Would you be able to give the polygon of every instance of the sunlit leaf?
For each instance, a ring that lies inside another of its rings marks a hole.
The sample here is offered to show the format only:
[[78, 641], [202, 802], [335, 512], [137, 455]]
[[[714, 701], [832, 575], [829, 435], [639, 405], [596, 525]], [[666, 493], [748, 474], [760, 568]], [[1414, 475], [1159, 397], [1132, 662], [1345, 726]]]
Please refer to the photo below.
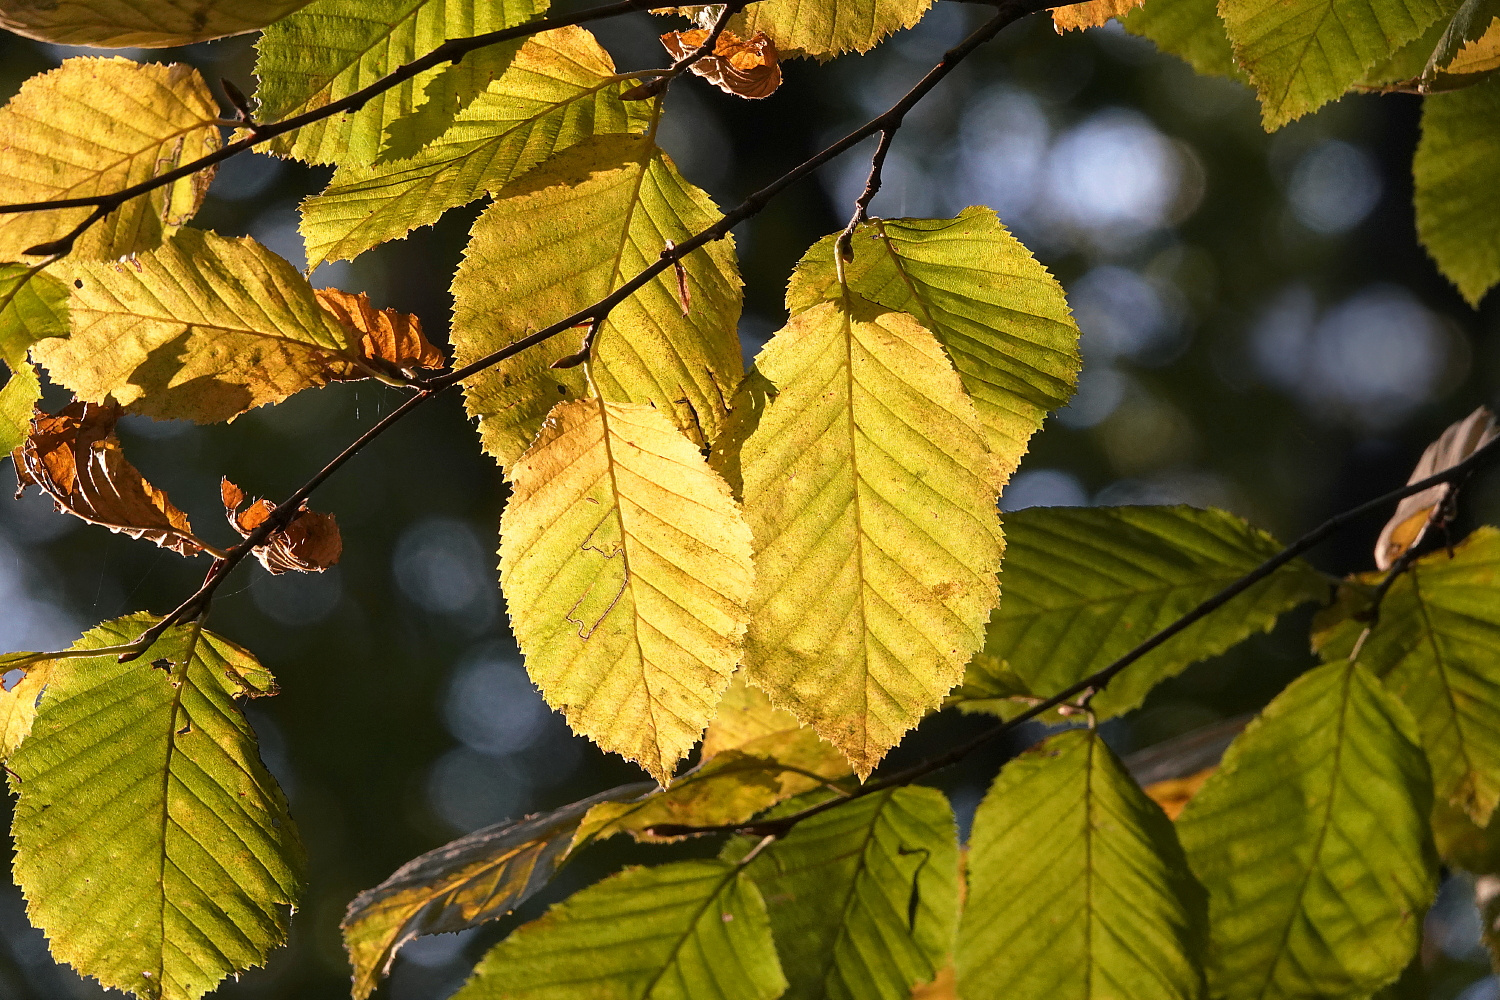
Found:
[[447, 364], [443, 352], [426, 339], [419, 317], [393, 309], [376, 309], [364, 292], [356, 294], [326, 288], [316, 290], [316, 297], [325, 309], [356, 335], [364, 366], [350, 366], [354, 369], [346, 377], [356, 379], [367, 377], [371, 368], [379, 373], [397, 373], [419, 369], [441, 369]]
[[69, 330], [68, 289], [61, 281], [44, 271], [39, 272], [20, 264], [0, 264], [0, 359], [14, 371], [22, 367], [28, 350], [33, 343], [46, 337], [66, 336]]
[[[763, 32], [745, 40], [725, 29], [717, 38], [712, 52], [691, 63], [690, 70], [726, 92], [746, 99], [764, 99], [778, 89], [782, 79], [776, 47]], [[676, 60], [687, 57], [706, 42], [710, 33], [709, 29], [700, 28], [682, 32], [670, 32], [662, 35], [661, 39], [669, 54]]]
[[[106, 194], [148, 179], [219, 149], [218, 108], [201, 76], [191, 66], [140, 63], [121, 58], [72, 58], [53, 71], [28, 78], [14, 97], [0, 111], [0, 178], [7, 202], [45, 201]], [[112, 259], [159, 245], [170, 228], [195, 215], [214, 173], [209, 169], [127, 202], [93, 226], [72, 248], [79, 258]], [[94, 210], [82, 208], [0, 215], [0, 260], [16, 260], [26, 252], [49, 253], [37, 247], [64, 237]]]
[[1185, 60], [1198, 74], [1225, 76], [1248, 82], [1246, 75], [1236, 62], [1225, 24], [1218, 11], [1217, 0], [1149, 0], [1123, 19], [1122, 24], [1128, 32], [1148, 38], [1162, 51]]
[[32, 355], [47, 367], [52, 377], [88, 401], [101, 402], [110, 394], [130, 411], [162, 419], [185, 418], [201, 422], [228, 420], [256, 406], [278, 402], [305, 388], [327, 384], [334, 368], [358, 355], [358, 338], [322, 307], [305, 279], [293, 266], [249, 238], [233, 239], [185, 228], [157, 250], [144, 253], [127, 265], [94, 264], [77, 267], [71, 303], [73, 333], [67, 338], [40, 341]]
[[1141, 6], [1144, 0], [1086, 0], [1082, 2], [1055, 8], [1051, 11], [1054, 25], [1059, 32], [1102, 26], [1112, 19], [1122, 19], [1132, 11]]
[[588, 811], [605, 802], [628, 801], [652, 790], [651, 782], [619, 787], [539, 816], [483, 828], [409, 861], [378, 886], [360, 893], [349, 905], [341, 927], [354, 972], [354, 1000], [364, 1000], [388, 972], [399, 949], [420, 935], [457, 932], [504, 916], [545, 886], [568, 857], [579, 823]]
[[969, 886], [956, 952], [958, 986], [966, 1000], [1030, 997], [1083, 1000], [1106, 996], [1120, 1000], [1198, 1000], [1203, 990], [1202, 953], [1207, 897], [1189, 873], [1170, 820], [1138, 787], [1094, 729], [1077, 729], [1054, 736], [1004, 767], [975, 814], [967, 866]]
[[[932, 0], [842, 0], [838, 2], [810, 3], [803, 0], [761, 0], [730, 21], [730, 28], [745, 39], [761, 31], [771, 39], [783, 57], [812, 56], [825, 60], [846, 52], [866, 52], [893, 32], [915, 25], [932, 5]], [[716, 7], [678, 7], [684, 13], [710, 23], [710, 16]]]
[[1487, 291], [1500, 281], [1500, 227], [1493, 221], [1500, 216], [1500, 79], [1491, 78], [1480, 84], [1449, 93], [1434, 94], [1422, 99], [1422, 134], [1413, 161], [1417, 226], [1423, 245], [1469, 303], [1476, 307]]
[[779, 390], [743, 449], [745, 515], [756, 540], [756, 584], [747, 655], [748, 678], [844, 753], [862, 777], [961, 679], [964, 665], [982, 641], [984, 623], [997, 600], [996, 580], [1003, 544], [995, 503], [997, 476], [973, 407], [936, 338], [908, 314], [882, 311], [851, 293], [844, 303], [827, 302], [798, 313], [761, 353], [756, 366]]
[[[1382, 530], [1375, 547], [1376, 568], [1387, 571], [1407, 551], [1420, 543], [1433, 519], [1434, 514], [1454, 490], [1452, 483], [1443, 483], [1403, 498]], [[1494, 415], [1483, 405], [1465, 418], [1451, 425], [1433, 442], [1427, 446], [1408, 480], [1408, 484], [1420, 482], [1457, 465], [1500, 434]]]
[[[168, 629], [144, 657], [124, 664], [110, 654], [60, 661], [53, 667], [32, 730], [7, 763], [17, 800], [14, 813], [15, 877], [27, 897], [30, 920], [47, 934], [54, 956], [104, 984], [150, 1000], [196, 999], [224, 978], [258, 965], [286, 938], [290, 911], [302, 888], [303, 856], [282, 794], [259, 760], [253, 733], [233, 699], [274, 693], [274, 680], [247, 652], [194, 624]], [[157, 619], [138, 615], [97, 626], [74, 645], [77, 650], [133, 642]]]
[[543, 917], [518, 929], [488, 953], [455, 1000], [623, 1000], [775, 1000], [787, 986], [779, 966], [764, 902], [753, 884], [737, 866], [722, 861], [692, 860], [650, 868], [626, 869], [552, 907]]
[[162, 47], [183, 45], [256, 30], [305, 5], [309, 0], [8, 0], [0, 11], [0, 28], [46, 42], [105, 47]]
[[34, 722], [38, 702], [49, 682], [56, 660], [41, 660], [29, 663], [22, 675], [9, 687], [0, 692], [0, 760], [7, 759], [30, 733]]
[[501, 578], [514, 632], [531, 675], [549, 704], [563, 712], [573, 730], [640, 764], [663, 785], [705, 729], [741, 655], [752, 576], [749, 533], [722, 480], [707, 465], [698, 450], [650, 405], [587, 400], [558, 403], [537, 441], [508, 471], [513, 488], [501, 524]]
[[1419, 945], [1423, 914], [1433, 897], [1438, 869], [1428, 825], [1432, 789], [1416, 728], [1407, 710], [1364, 668], [1341, 660], [1312, 670], [1285, 689], [1229, 748], [1220, 767], [1188, 805], [1176, 824], [1191, 868], [1210, 893], [1210, 994], [1227, 1000], [1369, 995], [1398, 976]]
[[[646, 138], [624, 134], [593, 137], [555, 156], [508, 187], [480, 217], [453, 284], [455, 301], [452, 337], [458, 365], [467, 364], [594, 303], [657, 260], [669, 242], [682, 242], [720, 218], [709, 197], [683, 179], [669, 159]], [[607, 399], [653, 404], [700, 445], [714, 439], [722, 426], [726, 400], [740, 380], [743, 365], [737, 334], [741, 289], [732, 246], [726, 239], [688, 255], [683, 262], [692, 307], [684, 312], [675, 274], [669, 269], [613, 309], [600, 331], [589, 368]], [[549, 365], [579, 351], [585, 330], [560, 335], [465, 380], [466, 408], [478, 420], [485, 450], [507, 466], [531, 443], [553, 403], [586, 395], [584, 366], [553, 370]]]
[[0, 392], [0, 458], [10, 454], [24, 443], [28, 435], [35, 408], [41, 397], [41, 388], [33, 366], [24, 360], [8, 377]]
[[1175, 821], [1187, 805], [1217, 769], [1217, 764], [1182, 778], [1166, 779], [1147, 785], [1143, 789], [1147, 796], [1161, 808], [1168, 818]]
[[[1018, 679], [1031, 697], [1049, 697], [1100, 670], [1279, 551], [1276, 540], [1226, 512], [1178, 506], [1142, 507], [1032, 508], [1005, 515], [1008, 550], [1002, 574], [1003, 601], [990, 622], [984, 649], [973, 661], [955, 698], [966, 706], [1012, 716], [1027, 706], [1014, 689]], [[1099, 718], [1117, 715], [1139, 705], [1153, 686], [1198, 660], [1221, 653], [1253, 633], [1270, 629], [1281, 613], [1309, 600], [1326, 598], [1329, 586], [1312, 567], [1298, 559], [1137, 661], [1090, 702]]]
[[[266, 541], [254, 547], [253, 553], [268, 573], [277, 574], [293, 571], [320, 573], [338, 561], [342, 552], [342, 540], [333, 515], [310, 510], [305, 499], [285, 527], [273, 532]], [[256, 499], [244, 507], [248, 498], [242, 489], [225, 478], [221, 482], [221, 495], [227, 520], [243, 538], [248, 538], [253, 531], [268, 519], [276, 507], [270, 500]]]
[[529, 38], [502, 75], [459, 116], [451, 128], [414, 158], [365, 166], [340, 166], [325, 192], [303, 201], [301, 229], [307, 244], [309, 263], [352, 258], [382, 242], [403, 237], [415, 228], [435, 222], [446, 211], [495, 192], [554, 153], [594, 134], [644, 131], [649, 122], [649, 104], [621, 101], [619, 95], [629, 84], [615, 79], [610, 57], [586, 30], [572, 26]]

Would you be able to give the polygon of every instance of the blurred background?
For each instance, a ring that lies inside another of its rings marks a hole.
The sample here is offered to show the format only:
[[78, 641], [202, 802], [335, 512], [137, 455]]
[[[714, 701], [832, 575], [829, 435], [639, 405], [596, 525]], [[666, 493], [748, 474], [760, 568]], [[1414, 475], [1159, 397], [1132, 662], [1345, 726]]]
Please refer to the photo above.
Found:
[[[1409, 163], [1419, 134], [1419, 98], [1352, 96], [1268, 137], [1250, 91], [1228, 79], [1204, 78], [1115, 26], [1059, 37], [1043, 16], [1010, 27], [920, 105], [898, 137], [873, 211], [884, 216], [951, 216], [969, 204], [988, 203], [1064, 284], [1083, 333], [1084, 374], [1076, 400], [1046, 423], [1001, 506], [1186, 502], [1228, 508], [1287, 541], [1339, 510], [1401, 484], [1427, 442], [1480, 403], [1500, 403], [1500, 294], [1471, 311], [1415, 242]], [[210, 627], [251, 648], [282, 682], [282, 694], [247, 706], [267, 763], [286, 789], [311, 857], [311, 882], [288, 947], [219, 995], [330, 1000], [347, 995], [349, 973], [336, 926], [349, 899], [416, 855], [477, 827], [564, 804], [643, 774], [571, 734], [530, 685], [507, 627], [493, 555], [505, 487], [452, 394], [402, 422], [317, 492], [315, 507], [337, 514], [346, 545], [342, 563], [323, 575], [271, 577], [250, 565], [219, 592]], [[981, 6], [939, 1], [922, 23], [864, 57], [785, 64], [785, 86], [766, 102], [741, 102], [689, 76], [672, 90], [660, 140], [688, 176], [727, 207], [890, 104], [986, 13]], [[164, 613], [194, 588], [206, 567], [59, 514], [35, 494], [0, 504], [0, 650], [64, 648], [93, 623], [141, 609]], [[305, 393], [221, 427], [127, 418], [120, 429], [129, 457], [217, 542], [232, 542], [216, 493], [225, 473], [254, 495], [283, 497], [402, 397], [370, 381]], [[841, 227], [866, 177], [865, 147], [791, 190], [735, 234], [748, 291], [741, 333], [748, 359], [786, 319], [781, 296], [794, 263], [814, 240]], [[1261, 705], [1307, 665], [1307, 608], [1276, 631], [1165, 685], [1109, 735], [1126, 752]], [[351, 262], [321, 267], [313, 283], [369, 292], [376, 304], [418, 313], [433, 340], [443, 342], [451, 303], [446, 289], [478, 205]], [[644, 862], [713, 851], [713, 845], [645, 849], [614, 842], [587, 855], [518, 916], [478, 932], [423, 939], [405, 949], [381, 995], [392, 1000], [442, 1000], [501, 932], [627, 859]], [[253, 237], [302, 266], [296, 207], [330, 172], [252, 154], [225, 164], [195, 225]], [[1427, 946], [1393, 996], [1497, 998], [1467, 884], [1452, 878], [1428, 919]], [[103, 992], [52, 963], [14, 888], [0, 888], [0, 999], [94, 997]], [[594, 26], [622, 70], [666, 64], [656, 35], [677, 21], [637, 15]], [[131, 58], [185, 61], [252, 92], [253, 38], [238, 38]], [[0, 34], [0, 100], [76, 51]], [[965, 823], [1001, 763], [1028, 742], [1017, 739], [938, 776]], [[1321, 547], [1313, 561], [1332, 573], [1371, 569], [1377, 518]], [[984, 724], [946, 712], [930, 719], [891, 755], [893, 764], [923, 756]], [[1464, 524], [1500, 521], [1500, 477], [1487, 476], [1465, 494]]]

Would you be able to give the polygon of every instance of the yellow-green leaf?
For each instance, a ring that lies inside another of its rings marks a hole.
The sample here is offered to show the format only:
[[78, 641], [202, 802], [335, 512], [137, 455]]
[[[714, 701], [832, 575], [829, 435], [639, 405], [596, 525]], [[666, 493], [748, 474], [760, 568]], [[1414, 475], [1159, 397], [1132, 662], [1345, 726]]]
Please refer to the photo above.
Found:
[[[506, 188], [480, 217], [453, 284], [455, 302], [452, 336], [458, 366], [467, 364], [591, 305], [657, 260], [669, 241], [682, 242], [720, 218], [708, 196], [684, 180], [669, 159], [646, 137], [618, 134], [597, 136], [556, 155]], [[716, 438], [725, 418], [724, 402], [739, 382], [743, 368], [737, 333], [742, 288], [728, 239], [689, 254], [683, 262], [686, 300], [671, 268], [614, 308], [595, 341], [591, 373], [607, 399], [655, 405], [700, 445]], [[479, 420], [484, 449], [507, 466], [529, 446], [554, 402], [586, 395], [584, 368], [552, 369], [550, 363], [578, 352], [585, 330], [554, 338], [465, 380], [467, 411]]]
[[35, 719], [37, 704], [50, 679], [56, 660], [39, 660], [28, 664], [23, 675], [8, 688], [0, 692], [0, 760], [7, 759], [30, 733]]
[[779, 390], [743, 449], [745, 515], [755, 538], [757, 576], [747, 657], [748, 679], [834, 744], [863, 776], [962, 678], [964, 665], [982, 642], [984, 624], [998, 597], [997, 575], [1003, 544], [995, 502], [996, 464], [984, 443], [974, 408], [936, 338], [910, 315], [880, 309], [851, 293], [844, 302], [828, 302], [800, 312], [762, 351], [756, 366]]
[[752, 576], [749, 533], [722, 480], [707, 465], [696, 448], [650, 405], [585, 400], [557, 404], [534, 446], [509, 471], [513, 489], [501, 525], [501, 577], [513, 627], [530, 674], [549, 703], [563, 712], [573, 730], [640, 764], [663, 785], [704, 730], [740, 658]]
[[[7, 763], [18, 798], [14, 812], [15, 877], [28, 899], [29, 918], [48, 935], [54, 956], [104, 984], [150, 1000], [194, 1000], [226, 977], [258, 965], [286, 938], [290, 914], [302, 887], [303, 856], [283, 796], [259, 760], [254, 735], [233, 699], [274, 693], [274, 681], [247, 652], [194, 624], [169, 628], [143, 657], [124, 664], [111, 654], [62, 660], [53, 667], [32, 730]], [[96, 649], [133, 641], [158, 619], [137, 615], [97, 626], [73, 648]]]
[[[845, 0], [818, 2], [802, 0], [763, 0], [751, 4], [746, 11], [732, 19], [730, 29], [744, 39], [759, 31], [766, 32], [782, 57], [812, 56], [824, 61], [846, 52], [866, 52], [893, 32], [915, 25], [932, 5], [932, 0]], [[705, 8], [683, 7], [681, 12], [697, 17]]]
[[40, 339], [67, 335], [69, 328], [67, 304], [68, 290], [62, 282], [44, 271], [18, 264], [0, 264], [0, 359], [13, 370], [21, 367], [31, 345]]
[[1470, 304], [1477, 308], [1487, 291], [1500, 282], [1500, 170], [1500, 78], [1491, 78], [1477, 85], [1449, 93], [1433, 94], [1423, 99], [1422, 132], [1413, 162], [1418, 233], [1429, 253]]
[[1162, 51], [1183, 59], [1199, 74], [1225, 76], [1248, 82], [1246, 75], [1235, 61], [1224, 21], [1219, 14], [1216, 0], [1148, 0], [1145, 4], [1125, 17], [1121, 22], [1128, 32], [1148, 38]]
[[161, 419], [186, 418], [201, 422], [228, 420], [256, 406], [278, 402], [302, 389], [328, 383], [330, 362], [341, 357], [359, 358], [356, 336], [320, 306], [310, 285], [293, 266], [249, 238], [232, 239], [184, 228], [158, 250], [143, 253], [129, 265], [91, 264], [73, 269], [74, 289], [70, 305], [74, 330], [69, 338], [43, 340], [33, 347], [33, 356], [47, 367], [53, 378], [86, 400], [100, 402], [109, 394], [132, 411]]
[[[31, 77], [0, 111], [0, 181], [8, 203], [46, 201], [102, 195], [139, 183], [219, 149], [216, 104], [197, 70], [182, 64], [144, 64], [121, 58], [71, 58], [53, 71]], [[112, 259], [159, 245], [170, 228], [192, 218], [206, 193], [213, 171], [204, 171], [125, 203], [93, 226], [72, 248], [76, 257]], [[0, 215], [0, 261], [15, 260], [34, 246], [63, 238], [94, 210], [87, 207]]]
[[29, 362], [23, 361], [11, 373], [0, 392], [0, 457], [7, 456], [27, 439], [35, 405], [41, 398], [41, 388], [34, 368]]
[[0, 11], [0, 28], [46, 42], [104, 47], [161, 47], [185, 45], [259, 29], [305, 5], [309, 0], [9, 0]]
[[446, 211], [495, 192], [554, 153], [594, 134], [643, 131], [649, 122], [649, 105], [619, 100], [628, 83], [616, 80], [609, 56], [586, 30], [571, 26], [528, 39], [503, 74], [461, 114], [447, 132], [413, 158], [367, 166], [341, 166], [325, 191], [303, 202], [301, 230], [306, 240], [309, 264], [351, 258], [383, 242], [403, 237], [415, 228], [435, 222]]

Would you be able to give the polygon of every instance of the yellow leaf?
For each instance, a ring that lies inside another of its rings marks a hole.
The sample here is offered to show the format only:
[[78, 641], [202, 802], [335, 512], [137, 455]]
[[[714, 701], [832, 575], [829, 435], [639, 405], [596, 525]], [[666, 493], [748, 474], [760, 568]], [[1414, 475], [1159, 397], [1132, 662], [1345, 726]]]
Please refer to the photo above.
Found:
[[501, 523], [501, 577], [514, 631], [532, 677], [549, 703], [563, 712], [573, 729], [606, 749], [637, 761], [662, 784], [704, 731], [740, 657], [751, 585], [750, 535], [723, 482], [706, 464], [696, 448], [650, 405], [584, 400], [557, 404], [535, 445], [511, 467], [512, 494]]
[[1070, 30], [1104, 26], [1111, 18], [1123, 18], [1133, 10], [1141, 6], [1144, 0], [1087, 0], [1083, 2], [1055, 8], [1051, 11], [1055, 28], [1060, 33]]
[[9, 0], [0, 10], [0, 27], [27, 37], [60, 44], [111, 47], [163, 47], [183, 45], [260, 29], [307, 4], [308, 0]]
[[843, 301], [820, 304], [796, 315], [762, 352], [756, 366], [779, 390], [743, 449], [745, 515], [755, 539], [757, 577], [747, 655], [748, 679], [834, 744], [865, 777], [887, 751], [962, 679], [965, 664], [982, 643], [985, 622], [996, 603], [1003, 541], [995, 501], [995, 459], [986, 449], [976, 412], [937, 338], [908, 314], [883, 311], [851, 293]]
[[1467, 43], [1459, 51], [1454, 60], [1443, 68], [1444, 73], [1452, 75], [1480, 73], [1500, 69], [1500, 17], [1496, 17], [1491, 23], [1489, 27], [1482, 36]]
[[[685, 181], [662, 152], [646, 137], [618, 134], [593, 137], [550, 159], [507, 188], [476, 222], [468, 249], [453, 283], [455, 305], [451, 338], [460, 367], [591, 305], [657, 260], [669, 241], [682, 241], [720, 218], [708, 196]], [[594, 344], [593, 376], [607, 398], [653, 405], [700, 445], [717, 437], [725, 417], [724, 401], [741, 379], [742, 363], [737, 331], [742, 288], [728, 239], [689, 254], [683, 262], [691, 306], [684, 311], [676, 275], [669, 269], [612, 310]], [[484, 449], [506, 466], [530, 445], [553, 402], [585, 396], [584, 368], [552, 369], [551, 363], [578, 352], [585, 330], [553, 338], [464, 381], [469, 415], [478, 418]]]
[[[1382, 530], [1375, 547], [1375, 563], [1380, 570], [1389, 570], [1404, 553], [1421, 541], [1433, 519], [1453, 490], [1453, 484], [1438, 484], [1403, 499]], [[1419, 482], [1453, 467], [1500, 435], [1494, 414], [1486, 406], [1480, 406], [1467, 417], [1450, 425], [1436, 440], [1427, 446], [1408, 480], [1408, 484]]]
[[41, 660], [30, 664], [19, 679], [7, 689], [0, 691], [0, 760], [8, 758], [29, 734], [36, 716], [37, 703], [49, 681], [52, 672], [58, 661], [52, 660]]
[[[891, 33], [915, 25], [932, 5], [932, 0], [839, 0], [835, 2], [807, 2], [803, 0], [765, 0], [750, 5], [746, 11], [731, 20], [730, 27], [744, 39], [762, 31], [770, 38], [782, 57], [812, 56], [824, 61], [846, 52], [867, 52]], [[705, 8], [701, 6], [677, 8], [682, 13], [704, 20]]]
[[[31, 77], [0, 111], [0, 179], [6, 202], [48, 201], [106, 194], [146, 180], [219, 149], [218, 109], [199, 72], [183, 64], [144, 64], [121, 58], [72, 58], [50, 72]], [[168, 227], [184, 223], [198, 210], [213, 174], [205, 171], [130, 201], [96, 224], [77, 242], [72, 253], [81, 258], [111, 259], [160, 245]], [[86, 208], [0, 215], [0, 260], [15, 260], [34, 246], [62, 238], [94, 210]]]
[[1185, 807], [1215, 772], [1219, 765], [1215, 764], [1185, 777], [1161, 780], [1144, 787], [1145, 794], [1158, 804], [1170, 819], [1175, 821]]

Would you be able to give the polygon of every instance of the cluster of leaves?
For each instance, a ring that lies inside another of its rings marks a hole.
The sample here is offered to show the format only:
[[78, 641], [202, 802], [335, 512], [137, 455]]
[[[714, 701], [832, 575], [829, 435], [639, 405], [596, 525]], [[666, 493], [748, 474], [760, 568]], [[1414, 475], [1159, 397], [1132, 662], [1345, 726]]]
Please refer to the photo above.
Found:
[[[361, 999], [412, 937], [467, 928], [509, 913], [587, 845], [623, 833], [648, 842], [707, 832], [731, 833], [718, 858], [624, 870], [576, 894], [492, 949], [462, 997], [897, 997], [938, 978], [965, 996], [1366, 996], [1399, 974], [1415, 950], [1440, 856], [1476, 866], [1500, 792], [1500, 532], [1484, 528], [1448, 552], [1415, 558], [1420, 532], [1450, 501], [1427, 494], [1383, 543], [1392, 576], [1344, 581], [1313, 636], [1323, 663], [1292, 684], [1241, 735], [1174, 824], [1103, 742], [1093, 723], [1136, 708], [1155, 685], [1330, 592], [1328, 579], [1294, 559], [1142, 654], [1132, 651], [1277, 555], [1279, 543], [1229, 514], [1178, 507], [1035, 509], [1000, 520], [996, 500], [1046, 415], [1067, 401], [1078, 377], [1077, 333], [1061, 287], [986, 207], [935, 220], [856, 217], [807, 251], [787, 286], [788, 322], [745, 372], [736, 333], [742, 290], [727, 218], [656, 143], [672, 80], [689, 69], [742, 98], [770, 96], [785, 58], [863, 51], [924, 15], [927, 0], [779, 1], [673, 9], [699, 26], [663, 37], [672, 67], [623, 74], [579, 20], [554, 24], [535, 0], [337, 0], [147, 4], [11, 4], [0, 25], [51, 41], [119, 46], [181, 44], [260, 27], [256, 111], [231, 91], [232, 117], [191, 68], [84, 56], [28, 81], [0, 113], [0, 175], [28, 206], [0, 206], [0, 346], [12, 375], [0, 394], [0, 433], [23, 486], [37, 485], [65, 512], [185, 555], [214, 557], [203, 592], [169, 616], [135, 615], [95, 627], [67, 652], [7, 654], [0, 729], [15, 806], [16, 875], [58, 958], [140, 997], [195, 998], [281, 944], [304, 874], [296, 832], [234, 699], [274, 693], [274, 681], [248, 652], [203, 628], [213, 584], [251, 553], [271, 572], [324, 570], [343, 548], [333, 518], [296, 502], [252, 501], [226, 478], [221, 495], [240, 546], [216, 549], [125, 459], [112, 429], [123, 412], [215, 423], [337, 381], [370, 377], [413, 391], [409, 407], [455, 384], [512, 489], [499, 530], [500, 581], [530, 677], [575, 731], [641, 765], [654, 780], [463, 838], [412, 862], [352, 903], [343, 929]], [[1423, 236], [1471, 301], [1500, 279], [1500, 94], [1488, 78], [1500, 34], [1493, 3], [1153, 0], [1125, 22], [1204, 69], [1248, 76], [1273, 128], [1353, 88], [1414, 87], [1432, 95], [1416, 169]], [[415, 320], [346, 292], [323, 290], [261, 244], [188, 227], [227, 140], [336, 169], [300, 212], [309, 265], [351, 258], [484, 198], [453, 285], [452, 369]], [[866, 781], [904, 734], [945, 703], [1007, 719], [1087, 717], [1006, 767], [978, 809], [964, 877], [950, 804], [906, 775]], [[77, 399], [57, 414], [39, 414], [37, 364]], [[1059, 26], [1089, 24], [1130, 10], [1099, 0], [1058, 11]], [[494, 35], [493, 42], [412, 69], [451, 40]], [[1002, 4], [974, 45], [1030, 9]], [[899, 113], [864, 133], [895, 135]]]

